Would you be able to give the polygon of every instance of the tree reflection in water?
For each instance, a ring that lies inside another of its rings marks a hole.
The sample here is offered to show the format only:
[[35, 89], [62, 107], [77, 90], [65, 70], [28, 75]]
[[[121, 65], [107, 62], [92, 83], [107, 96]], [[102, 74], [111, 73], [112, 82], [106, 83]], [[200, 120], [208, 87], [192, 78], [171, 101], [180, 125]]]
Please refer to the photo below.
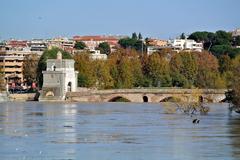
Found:
[[229, 135], [231, 140], [231, 144], [230, 144], [233, 148], [233, 157], [238, 158], [239, 160], [240, 156], [240, 118], [238, 115], [237, 118], [234, 114], [234, 116], [230, 116], [228, 121], [229, 131]]

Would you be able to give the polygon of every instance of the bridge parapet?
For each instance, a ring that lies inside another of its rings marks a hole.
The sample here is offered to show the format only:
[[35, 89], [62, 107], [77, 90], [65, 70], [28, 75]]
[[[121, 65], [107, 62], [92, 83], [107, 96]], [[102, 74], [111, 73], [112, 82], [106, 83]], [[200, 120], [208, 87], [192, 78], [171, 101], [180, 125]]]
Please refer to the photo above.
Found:
[[100, 90], [90, 90], [78, 92], [68, 92], [66, 96], [67, 100], [73, 101], [94, 102], [108, 102], [117, 97], [121, 97], [127, 99], [132, 102], [143, 102], [147, 99], [149, 103], [150, 102], [158, 103], [159, 102], [163, 100], [161, 99], [168, 99], [172, 97], [174, 98], [178, 98], [184, 101], [198, 101], [200, 96], [201, 97], [210, 102], [218, 102], [224, 99], [225, 95], [226, 89], [193, 89], [166, 88], [162, 89], [122, 89]]

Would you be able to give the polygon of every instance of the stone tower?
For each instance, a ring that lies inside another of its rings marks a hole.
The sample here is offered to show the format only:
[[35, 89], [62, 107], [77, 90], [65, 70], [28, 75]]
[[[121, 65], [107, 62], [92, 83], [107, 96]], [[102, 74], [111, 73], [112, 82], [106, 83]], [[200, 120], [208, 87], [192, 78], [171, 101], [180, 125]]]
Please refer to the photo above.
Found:
[[48, 59], [47, 62], [47, 67], [46, 71], [43, 71], [43, 85], [41, 95], [39, 99], [40, 101], [65, 100], [65, 96], [67, 92], [73, 92], [77, 90], [77, 80], [78, 74], [79, 73], [74, 70], [74, 65], [75, 61], [72, 59], [62, 59], [62, 53], [58, 51], [57, 55], [57, 59]]

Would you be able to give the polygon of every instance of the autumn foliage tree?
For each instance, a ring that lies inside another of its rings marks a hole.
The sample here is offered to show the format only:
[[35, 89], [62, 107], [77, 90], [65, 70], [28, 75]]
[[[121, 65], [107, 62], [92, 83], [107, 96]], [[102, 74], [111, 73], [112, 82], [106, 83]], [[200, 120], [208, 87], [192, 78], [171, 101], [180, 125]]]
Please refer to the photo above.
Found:
[[170, 62], [171, 75], [173, 80], [173, 85], [175, 86], [182, 87], [186, 87], [188, 88], [193, 86], [195, 81], [197, 77], [197, 73], [198, 69], [196, 57], [191, 53], [187, 52], [181, 52], [176, 54], [172, 57], [172, 58]]
[[40, 57], [36, 54], [32, 54], [28, 55], [24, 57], [23, 68], [23, 75], [24, 79], [28, 80], [27, 81], [27, 82], [31, 82], [36, 80], [37, 78], [37, 69], [39, 58]]
[[75, 69], [79, 72], [78, 75], [78, 85], [81, 87], [93, 87], [96, 83], [96, 78], [94, 70], [93, 62], [91, 60], [89, 56], [89, 53], [85, 52], [83, 53], [81, 53], [75, 54], [74, 58], [75, 62]]
[[151, 55], [150, 54], [149, 59], [147, 64], [148, 70], [148, 76], [152, 81], [152, 85], [156, 87], [159, 86], [167, 87], [171, 86], [171, 84], [170, 69], [168, 61], [162, 56], [161, 56], [157, 53], [155, 53]]
[[1, 91], [5, 90], [5, 83], [3, 70], [4, 69], [0, 68], [0, 91]]
[[219, 66], [218, 61], [216, 57], [210, 53], [206, 51], [204, 51], [200, 53], [198, 52], [194, 53], [196, 57], [198, 69], [197, 75], [195, 83], [195, 86], [201, 88], [225, 88], [226, 86], [225, 82], [220, 75], [219, 71], [218, 73]]

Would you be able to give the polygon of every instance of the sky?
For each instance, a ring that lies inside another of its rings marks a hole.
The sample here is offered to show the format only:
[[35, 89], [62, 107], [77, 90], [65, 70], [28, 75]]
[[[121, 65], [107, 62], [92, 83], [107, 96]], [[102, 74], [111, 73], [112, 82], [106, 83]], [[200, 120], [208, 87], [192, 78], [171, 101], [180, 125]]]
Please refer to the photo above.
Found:
[[174, 38], [182, 33], [190, 34], [195, 31], [210, 31], [223, 30], [230, 31], [240, 27], [240, 14], [239, 10], [240, 4], [240, 0], [1, 0], [0, 11], [0, 40], [4, 40], [12, 38], [17, 39], [49, 38], [58, 37], [72, 37], [76, 35], [130, 35], [134, 32], [141, 32], [144, 37], [148, 37], [165, 39]]

